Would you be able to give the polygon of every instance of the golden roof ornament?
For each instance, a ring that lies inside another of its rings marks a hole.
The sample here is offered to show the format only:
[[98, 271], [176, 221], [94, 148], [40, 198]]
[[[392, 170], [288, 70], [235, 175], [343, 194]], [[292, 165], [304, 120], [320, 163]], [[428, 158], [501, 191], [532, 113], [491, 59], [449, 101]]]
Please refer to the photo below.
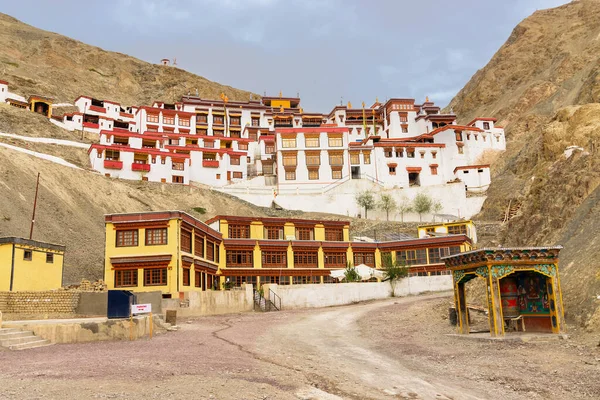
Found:
[[363, 100], [362, 105], [363, 110], [365, 107], [365, 103]]
[[376, 97], [376, 103], [379, 103], [378, 97]]
[[429, 98], [430, 97], [426, 96], [426, 102], [429, 102]]
[[280, 107], [280, 112], [283, 113], [284, 111], [284, 107], [282, 104]]
[[281, 99], [282, 97], [282, 92], [280, 89], [279, 96]]
[[349, 109], [353, 108], [352, 107], [352, 103], [349, 101], [348, 100], [347, 107]]

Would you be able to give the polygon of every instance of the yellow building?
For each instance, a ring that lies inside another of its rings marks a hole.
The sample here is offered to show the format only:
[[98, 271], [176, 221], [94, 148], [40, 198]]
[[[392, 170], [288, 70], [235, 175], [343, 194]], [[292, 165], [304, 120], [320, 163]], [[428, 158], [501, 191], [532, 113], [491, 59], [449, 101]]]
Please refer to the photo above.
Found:
[[314, 283], [334, 283], [330, 274], [332, 270], [345, 268], [348, 264], [357, 265], [363, 264], [375, 268], [381, 268], [382, 254], [389, 253], [394, 260], [399, 259], [405, 262], [410, 268], [410, 275], [448, 274], [439, 258], [471, 249], [471, 240], [462, 234], [420, 239], [415, 238], [380, 242], [350, 242], [349, 237], [350, 222], [346, 221], [332, 221], [297, 219], [240, 217], [238, 216], [217, 216], [205, 222], [213, 229], [220, 232], [223, 238], [223, 255], [219, 273], [235, 287], [247, 282], [257, 286], [264, 283], [291, 284]]
[[220, 234], [186, 213], [178, 211], [155, 212], [105, 215], [106, 234], [105, 255], [105, 281], [109, 289], [127, 289], [135, 291], [162, 291], [164, 297], [169, 297], [180, 292], [211, 289], [215, 283], [219, 264], [222, 239]]
[[62, 287], [63, 279], [63, 265], [65, 246], [14, 237], [0, 238], [0, 291], [39, 291], [56, 289]]
[[351, 242], [349, 236], [350, 223], [346, 221], [218, 216], [204, 223], [181, 211], [163, 211], [130, 214], [114, 214], [105, 216], [106, 234], [105, 261], [105, 280], [109, 289], [121, 288], [136, 291], [162, 291], [164, 297], [177, 296], [187, 291], [201, 291], [251, 283], [256, 286], [266, 283], [294, 284], [335, 282], [330, 275], [332, 270], [345, 268], [349, 264], [380, 268], [382, 254], [389, 253], [393, 259], [401, 259], [409, 266], [411, 275], [448, 274], [439, 258], [471, 249], [471, 240], [463, 234], [421, 239], [416, 238], [382, 242]]
[[34, 95], [29, 97], [28, 102], [29, 107], [30, 111], [41, 114], [49, 118], [52, 116], [52, 100], [49, 98]]
[[436, 223], [424, 225], [420, 225], [418, 228], [418, 234], [419, 238], [424, 238], [429, 236], [455, 234], [463, 234], [467, 236], [472, 240], [473, 244], [477, 244], [477, 236], [475, 224], [470, 220], [461, 220], [463, 221], [458, 221], [443, 223]]

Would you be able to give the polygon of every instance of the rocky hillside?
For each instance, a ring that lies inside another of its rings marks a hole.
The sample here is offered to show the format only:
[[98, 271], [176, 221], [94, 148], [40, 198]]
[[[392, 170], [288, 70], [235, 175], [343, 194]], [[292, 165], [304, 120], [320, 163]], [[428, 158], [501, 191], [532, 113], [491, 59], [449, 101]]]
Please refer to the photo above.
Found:
[[[490, 115], [498, 118], [498, 123], [505, 126], [508, 142], [506, 155], [496, 162], [493, 169], [494, 179], [481, 215], [485, 219], [500, 219], [511, 208], [514, 216], [504, 226], [497, 239], [504, 245], [530, 245], [561, 244], [565, 246], [561, 259], [565, 305], [569, 314], [589, 330], [600, 329], [600, 301], [596, 300], [600, 292], [600, 232], [600, 159], [598, 149], [600, 145], [600, 57], [600, 0], [581, 0], [553, 9], [538, 11], [518, 25], [505, 43], [483, 69], [477, 72], [449, 105], [466, 120], [476, 115]], [[571, 154], [565, 152], [570, 145], [579, 147]]]
[[169, 102], [178, 101], [181, 96], [198, 89], [200, 96], [210, 98], [218, 98], [219, 94], [225, 91], [231, 100], [247, 100], [252, 93], [213, 82], [175, 67], [166, 67], [150, 63], [119, 53], [106, 51], [55, 33], [44, 31], [23, 23], [5, 14], [0, 13], [0, 79], [8, 81], [11, 85], [11, 90], [26, 97], [32, 94], [38, 94], [53, 97], [57, 103], [71, 102], [78, 96], [83, 94], [102, 99], [117, 101], [126, 106], [148, 104], [155, 100]]

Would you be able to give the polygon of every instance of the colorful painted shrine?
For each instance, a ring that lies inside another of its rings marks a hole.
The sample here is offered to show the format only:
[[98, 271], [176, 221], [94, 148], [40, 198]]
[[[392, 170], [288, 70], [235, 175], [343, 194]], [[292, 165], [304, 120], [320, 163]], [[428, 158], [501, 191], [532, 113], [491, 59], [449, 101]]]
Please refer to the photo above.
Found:
[[469, 321], [466, 301], [465, 284], [473, 278], [482, 278], [486, 281], [489, 325], [491, 336], [503, 336], [509, 326], [524, 329], [529, 332], [563, 333], [565, 329], [564, 314], [558, 267], [558, 255], [563, 246], [548, 247], [482, 249], [461, 253], [443, 258], [447, 268], [451, 270], [453, 277], [454, 291], [459, 333], [469, 334]]
[[51, 117], [52, 113], [52, 100], [49, 98], [38, 96], [30, 96], [28, 100], [28, 104], [30, 111], [41, 114], [49, 118]]

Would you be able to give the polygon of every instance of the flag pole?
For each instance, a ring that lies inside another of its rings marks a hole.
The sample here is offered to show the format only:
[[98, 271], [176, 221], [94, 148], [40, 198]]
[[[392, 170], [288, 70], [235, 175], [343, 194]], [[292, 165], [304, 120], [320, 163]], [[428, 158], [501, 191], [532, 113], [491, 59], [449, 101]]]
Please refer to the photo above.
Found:
[[29, 238], [31, 241], [33, 232], [35, 220], [35, 216], [37, 204], [38, 192], [39, 187], [40, 173], [38, 172], [34, 201], [32, 218], [31, 223]]

